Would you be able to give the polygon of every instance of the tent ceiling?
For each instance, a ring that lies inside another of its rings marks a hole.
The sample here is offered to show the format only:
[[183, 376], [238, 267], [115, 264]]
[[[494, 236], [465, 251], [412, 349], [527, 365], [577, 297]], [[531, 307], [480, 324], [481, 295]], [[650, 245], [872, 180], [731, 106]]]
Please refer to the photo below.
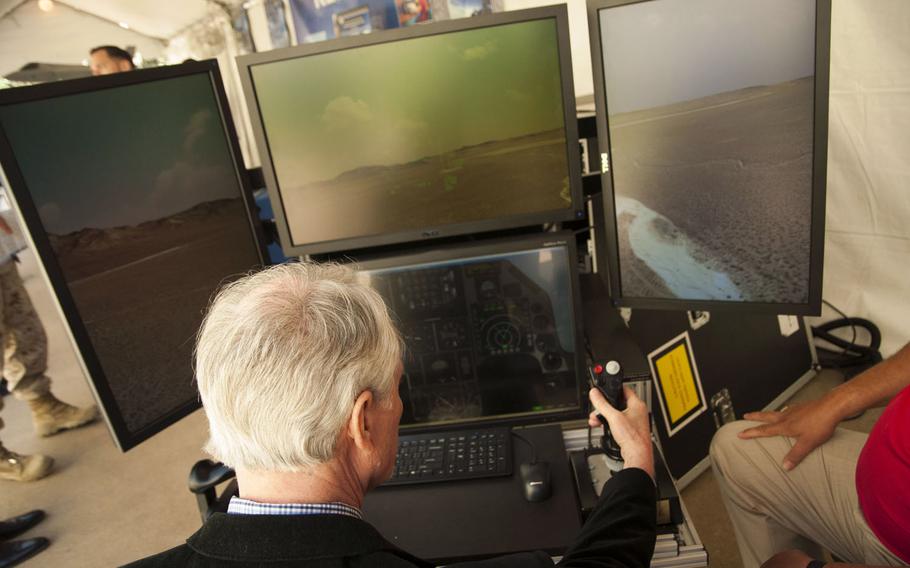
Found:
[[131, 0], [127, 3], [120, 0], [65, 0], [65, 4], [116, 23], [125, 22], [131, 29], [148, 36], [164, 39], [174, 36], [177, 32], [206, 15], [209, 3], [204, 0]]
[[[114, 23], [124, 22], [133, 30], [144, 35], [161, 39], [169, 39], [186, 27], [202, 18], [212, 9], [217, 9], [217, 4], [239, 4], [241, 0], [229, 0], [216, 3], [210, 0], [131, 0], [127, 2], [120, 0], [53, 0], [57, 3], [85, 12]], [[0, 17], [23, 4], [24, 0], [0, 0]]]
[[127, 3], [120, 0], [64, 0], [67, 5], [113, 22], [125, 22], [132, 29], [144, 35], [165, 39], [172, 37], [182, 29], [206, 15], [208, 8], [207, 0], [131, 0]]

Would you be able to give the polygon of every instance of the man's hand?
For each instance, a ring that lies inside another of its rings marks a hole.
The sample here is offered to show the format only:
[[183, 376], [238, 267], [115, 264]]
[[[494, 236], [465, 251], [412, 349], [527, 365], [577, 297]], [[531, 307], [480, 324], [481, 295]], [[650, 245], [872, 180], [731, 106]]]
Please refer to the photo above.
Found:
[[868, 369], [848, 382], [835, 388], [819, 400], [794, 406], [782, 412], [757, 412], [744, 414], [745, 419], [765, 422], [765, 425], [745, 430], [739, 436], [744, 439], [782, 435], [797, 439], [794, 446], [784, 459], [783, 466], [786, 470], [792, 470], [813, 450], [831, 438], [838, 423], [845, 418], [872, 407], [885, 401], [910, 385], [910, 343], [892, 357]]
[[615, 409], [606, 399], [598, 389], [592, 388], [589, 393], [589, 397], [596, 410], [589, 415], [589, 424], [593, 427], [602, 425], [596, 415], [601, 414], [608, 422], [611, 434], [619, 446], [626, 467], [636, 467], [642, 469], [655, 479], [653, 452], [650, 434], [650, 426], [649, 413], [646, 405], [630, 388], [624, 387], [626, 403], [626, 410], [622, 412]]
[[743, 439], [778, 436], [785, 436], [797, 439], [795, 444], [785, 457], [782, 465], [787, 472], [796, 467], [809, 453], [832, 437], [842, 416], [824, 399], [803, 403], [778, 411], [745, 413], [744, 419], [765, 422], [765, 425], [749, 428], [740, 433], [739, 437]]
[[2, 216], [0, 216], [0, 231], [8, 235], [12, 235], [13, 234], [13, 230]]

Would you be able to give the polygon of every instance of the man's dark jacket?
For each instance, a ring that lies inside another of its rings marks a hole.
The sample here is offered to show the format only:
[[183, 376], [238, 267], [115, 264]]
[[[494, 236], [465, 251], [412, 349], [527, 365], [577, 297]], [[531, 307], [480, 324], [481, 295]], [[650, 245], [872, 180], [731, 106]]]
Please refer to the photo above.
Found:
[[[433, 567], [430, 563], [412, 556], [388, 542], [368, 523], [351, 517], [335, 515], [273, 516], [217, 514], [212, 516], [185, 544], [129, 565], [128, 568], [165, 567], [207, 568], [212, 567], [240, 568], [253, 567], [284, 568], [392, 568]], [[598, 505], [558, 566], [575, 568], [620, 567], [648, 567], [653, 553], [656, 526], [656, 491], [652, 480], [642, 469], [627, 469], [616, 474], [606, 483]], [[537, 551], [449, 565], [461, 568], [527, 568], [552, 567], [553, 563], [547, 554]]]

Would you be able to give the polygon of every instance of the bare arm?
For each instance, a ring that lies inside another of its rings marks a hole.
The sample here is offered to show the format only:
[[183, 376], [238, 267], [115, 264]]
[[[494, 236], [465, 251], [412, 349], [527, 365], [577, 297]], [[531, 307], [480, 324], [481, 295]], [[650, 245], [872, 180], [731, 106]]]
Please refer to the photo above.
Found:
[[879, 405], [895, 395], [910, 384], [910, 344], [908, 344], [890, 358], [869, 369], [850, 381], [843, 384], [831, 391], [832, 405], [841, 420], [865, 410]]
[[782, 435], [795, 438], [796, 442], [782, 463], [786, 470], [793, 469], [814, 449], [830, 439], [838, 423], [848, 417], [875, 406], [895, 395], [910, 384], [910, 343], [890, 358], [869, 369], [850, 381], [833, 389], [821, 399], [797, 405], [783, 411], [746, 413], [743, 418], [760, 421], [767, 424], [745, 430], [739, 436], [744, 439]]

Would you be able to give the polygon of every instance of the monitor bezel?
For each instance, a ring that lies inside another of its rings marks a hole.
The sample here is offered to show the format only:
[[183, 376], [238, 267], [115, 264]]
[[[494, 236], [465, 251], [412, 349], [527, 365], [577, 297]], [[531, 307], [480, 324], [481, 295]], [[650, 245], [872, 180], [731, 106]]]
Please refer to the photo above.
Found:
[[828, 98], [830, 69], [831, 0], [816, 0], [815, 37], [815, 61], [812, 186], [810, 232], [810, 264], [807, 301], [802, 303], [705, 300], [694, 300], [678, 298], [656, 298], [627, 296], [623, 294], [620, 271], [618, 227], [616, 222], [612, 163], [609, 158], [611, 149], [602, 53], [602, 45], [599, 14], [602, 10], [657, 0], [587, 0], [587, 12], [591, 50], [597, 131], [601, 150], [607, 153], [607, 172], [602, 161], [600, 173], [604, 216], [591, 221], [602, 227], [606, 242], [606, 262], [604, 278], [609, 287], [611, 300], [615, 307], [651, 309], [712, 311], [716, 310], [811, 316], [820, 315], [822, 303], [826, 192], [828, 120]]
[[[43, 225], [12, 147], [0, 122], [0, 171], [5, 177], [4, 185], [8, 188], [13, 204], [24, 223], [24, 235], [38, 257], [38, 264], [53, 293], [57, 309], [64, 323], [78, 360], [116, 445], [123, 453], [160, 432], [196, 410], [202, 405], [198, 396], [163, 415], [157, 421], [132, 432], [127, 426], [96, 353]], [[254, 222], [252, 195], [217, 61], [207, 60], [170, 66], [14, 88], [0, 91], [0, 107], [195, 75], [206, 74], [209, 78], [233, 164], [238, 186], [247, 215], [247, 220], [260, 266], [264, 265], [266, 254], [261, 226]]]
[[588, 383], [585, 372], [587, 367], [584, 347], [584, 333], [575, 236], [570, 230], [517, 237], [498, 239], [441, 247], [427, 248], [404, 254], [361, 260], [350, 258], [356, 270], [370, 270], [392, 268], [423, 263], [451, 261], [468, 256], [479, 256], [527, 251], [544, 248], [563, 247], [567, 248], [570, 278], [570, 303], [575, 323], [575, 358], [578, 402], [577, 407], [550, 412], [531, 412], [519, 415], [492, 416], [432, 424], [420, 423], [400, 425], [399, 430], [403, 433], [411, 434], [451, 430], [469, 427], [505, 426], [511, 427], [577, 420], [587, 416], [587, 399]]
[[[269, 196], [272, 203], [282, 249], [287, 256], [299, 256], [357, 250], [411, 242], [426, 243], [434, 239], [580, 219], [584, 216], [580, 151], [576, 142], [578, 135], [567, 9], [564, 4], [539, 8], [500, 13], [380, 31], [369, 34], [338, 38], [318, 43], [300, 45], [267, 52], [239, 56], [236, 60], [243, 90]], [[554, 20], [562, 85], [562, 94], [571, 203], [570, 207], [520, 215], [399, 231], [299, 244], [293, 242], [263, 123], [252, 75], [254, 66], [328, 53], [418, 38], [496, 26], [547, 19]]]

